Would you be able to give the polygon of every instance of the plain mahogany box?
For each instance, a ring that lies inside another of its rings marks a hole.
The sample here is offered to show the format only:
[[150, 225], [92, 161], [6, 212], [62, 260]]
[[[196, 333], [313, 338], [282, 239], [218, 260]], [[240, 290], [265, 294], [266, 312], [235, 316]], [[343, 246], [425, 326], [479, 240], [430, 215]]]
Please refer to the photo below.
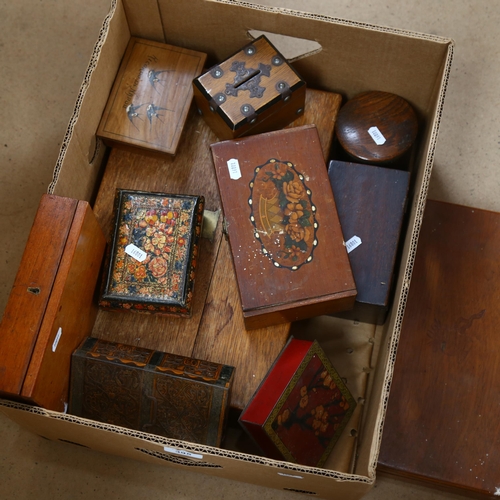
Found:
[[105, 239], [88, 202], [46, 194], [41, 199], [0, 327], [0, 394], [56, 411], [63, 411], [69, 400], [70, 357], [72, 352], [91, 330], [97, 313], [95, 291], [105, 249]]
[[399, 348], [386, 420], [387, 430], [384, 434], [379, 459], [379, 470], [393, 476], [477, 498], [493, 498], [498, 488], [498, 466], [500, 458], [500, 422], [498, 418], [500, 383], [498, 375], [498, 353], [500, 349], [500, 338], [498, 334], [500, 283], [500, 213], [443, 202], [429, 200], [425, 212]]
[[317, 130], [313, 124], [211, 144], [211, 149], [221, 198], [226, 230], [229, 238], [246, 329], [258, 328], [351, 309], [357, 293], [328, 177]]
[[[379, 27], [275, 7], [253, 5], [245, 2], [192, 0], [188, 3], [171, 0], [116, 0], [106, 18], [82, 86], [82, 90], [55, 166], [54, 179], [49, 188], [50, 193], [89, 201], [97, 190], [107, 148], [96, 148], [95, 134], [121, 60], [132, 35], [204, 52], [209, 66], [224, 60], [256, 36], [248, 30], [261, 30], [294, 66], [310, 88], [340, 93], [348, 99], [364, 91], [379, 88], [402, 96], [413, 106], [421, 124], [412, 173], [414, 177], [408, 219], [403, 231], [403, 245], [401, 262], [396, 271], [394, 301], [385, 324], [379, 328], [333, 319], [326, 330], [317, 330], [314, 335], [326, 338], [325, 351], [336, 368], [347, 362], [352, 372], [364, 373], [366, 383], [363, 387], [362, 420], [357, 437], [345, 437], [356, 444], [354, 458], [343, 467], [329, 464], [321, 470], [268, 459], [240, 451], [236, 445], [229, 450], [182, 442], [182, 452], [191, 451], [203, 457], [190, 465], [190, 469], [216, 476], [245, 481], [272, 488], [303, 491], [320, 498], [359, 499], [373, 487], [376, 476], [376, 464], [397, 346], [427, 192], [454, 49], [453, 41], [448, 38]], [[138, 432], [121, 432], [113, 427], [2, 399], [0, 407], [7, 416], [48, 439], [72, 441], [106, 453], [117, 454], [159, 465], [182, 467], [174, 452], [165, 451], [168, 440], [153, 440]], [[304, 49], [300, 38], [315, 42], [315, 50]], [[286, 37], [294, 38], [293, 50]], [[185, 139], [196, 142], [196, 135]], [[346, 358], [347, 348], [353, 350]]]
[[410, 174], [405, 171], [377, 166], [332, 160], [329, 164], [328, 173], [335, 199], [344, 237], [348, 247], [349, 257], [358, 293], [353, 310], [340, 314], [345, 318], [378, 324], [384, 323], [390, 306], [394, 271], [400, 243], [400, 239], [406, 207], [410, 178]]

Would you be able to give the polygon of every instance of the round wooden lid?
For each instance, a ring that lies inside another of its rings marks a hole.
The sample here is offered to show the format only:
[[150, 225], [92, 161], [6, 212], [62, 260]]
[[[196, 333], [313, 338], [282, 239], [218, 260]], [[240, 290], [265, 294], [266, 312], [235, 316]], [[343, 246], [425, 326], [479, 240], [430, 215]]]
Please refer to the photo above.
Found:
[[360, 94], [347, 102], [340, 110], [335, 127], [338, 140], [343, 149], [352, 157], [362, 162], [379, 164], [396, 160], [410, 149], [415, 140], [418, 128], [416, 115], [412, 107], [406, 100], [395, 94], [378, 91], [371, 91]]

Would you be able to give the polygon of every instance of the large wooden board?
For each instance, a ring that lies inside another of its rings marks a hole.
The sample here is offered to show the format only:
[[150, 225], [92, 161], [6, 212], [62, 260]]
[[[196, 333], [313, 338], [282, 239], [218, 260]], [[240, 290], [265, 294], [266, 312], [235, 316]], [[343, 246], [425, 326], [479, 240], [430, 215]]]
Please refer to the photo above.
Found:
[[[190, 319], [141, 314], [99, 311], [93, 334], [99, 338], [230, 365], [236, 367], [230, 406], [243, 409], [285, 344], [289, 335], [290, 323], [246, 332], [244, 324], [233, 265], [227, 242], [222, 236], [222, 225], [219, 220], [213, 239], [202, 238], [200, 249], [200, 266], [197, 272], [194, 294], [193, 315]], [[176, 157], [152, 158], [113, 148], [107, 164], [94, 208], [97, 217], [107, 235], [111, 234], [114, 193], [117, 187], [187, 194], [201, 194], [205, 196], [207, 210], [214, 211], [221, 209], [220, 201], [209, 146], [218, 140], [200, 115], [191, 112]], [[323, 153], [326, 159], [332, 143], [335, 120], [341, 101], [341, 95], [307, 89], [305, 113], [292, 126], [316, 123]]]
[[379, 470], [399, 476], [452, 490], [490, 497], [499, 492], [500, 422], [499, 416], [500, 380], [498, 357], [500, 346], [498, 327], [500, 323], [500, 214], [446, 203], [429, 200], [426, 208], [401, 335], [379, 460]]

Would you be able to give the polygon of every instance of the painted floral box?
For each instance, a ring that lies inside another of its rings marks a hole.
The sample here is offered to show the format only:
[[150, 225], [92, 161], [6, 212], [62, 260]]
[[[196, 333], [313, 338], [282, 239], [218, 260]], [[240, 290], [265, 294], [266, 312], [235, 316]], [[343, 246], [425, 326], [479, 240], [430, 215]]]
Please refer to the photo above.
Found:
[[292, 338], [285, 347], [240, 417], [239, 422], [267, 457], [279, 460], [284, 460], [315, 467], [321, 467], [328, 458], [354, 411], [356, 403], [345, 383], [331, 363], [317, 341], [300, 340]]
[[352, 309], [357, 292], [344, 241], [334, 198], [329, 180], [317, 129], [313, 124], [211, 144], [212, 155], [223, 207], [226, 230], [228, 234], [246, 329], [254, 329]]
[[180, 195], [126, 190], [117, 190], [115, 201], [115, 220], [107, 267], [100, 302], [100, 306], [106, 309], [119, 309], [164, 314], [172, 314], [189, 317], [191, 313], [192, 298], [197, 264], [204, 208], [204, 200], [203, 196]]

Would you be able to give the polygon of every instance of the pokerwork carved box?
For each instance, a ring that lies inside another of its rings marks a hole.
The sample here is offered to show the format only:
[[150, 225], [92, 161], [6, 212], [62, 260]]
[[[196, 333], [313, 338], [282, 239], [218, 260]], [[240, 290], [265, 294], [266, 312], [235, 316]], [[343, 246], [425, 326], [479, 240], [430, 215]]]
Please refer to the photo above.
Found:
[[163, 436], [207, 445], [220, 446], [226, 418], [234, 367], [133, 346], [100, 340], [88, 337], [72, 355], [70, 413], [78, 416]]

